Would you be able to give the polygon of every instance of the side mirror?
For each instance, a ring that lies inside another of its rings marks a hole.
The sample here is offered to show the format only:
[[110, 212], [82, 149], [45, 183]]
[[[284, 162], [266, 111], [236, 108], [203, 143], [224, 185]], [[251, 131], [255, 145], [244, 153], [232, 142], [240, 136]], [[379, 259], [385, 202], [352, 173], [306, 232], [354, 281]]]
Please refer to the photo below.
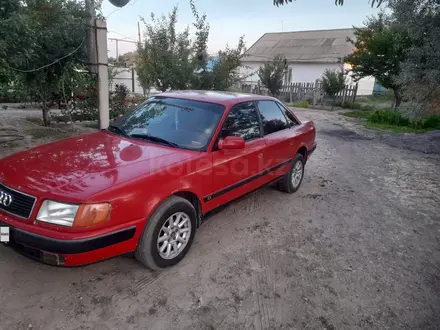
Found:
[[240, 137], [229, 136], [224, 139], [220, 140], [218, 144], [218, 148], [221, 150], [238, 149], [244, 149], [245, 147], [245, 142], [244, 138]]

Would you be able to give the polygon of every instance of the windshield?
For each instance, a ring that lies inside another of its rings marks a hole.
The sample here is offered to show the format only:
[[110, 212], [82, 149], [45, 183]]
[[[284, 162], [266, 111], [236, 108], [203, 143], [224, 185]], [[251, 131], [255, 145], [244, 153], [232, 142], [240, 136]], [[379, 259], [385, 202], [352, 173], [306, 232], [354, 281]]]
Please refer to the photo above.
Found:
[[120, 119], [116, 124], [120, 132], [130, 137], [148, 140], [150, 142], [162, 144], [173, 145], [182, 148], [194, 150], [205, 150], [208, 145], [220, 119], [224, 110], [224, 106], [217, 104], [165, 97], [153, 97]]

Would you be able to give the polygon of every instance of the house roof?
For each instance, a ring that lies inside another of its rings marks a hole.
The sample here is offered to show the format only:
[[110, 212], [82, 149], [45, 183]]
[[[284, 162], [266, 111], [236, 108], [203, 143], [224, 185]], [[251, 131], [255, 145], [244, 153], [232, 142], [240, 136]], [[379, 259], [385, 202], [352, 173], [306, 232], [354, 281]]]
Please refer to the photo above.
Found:
[[244, 62], [259, 62], [274, 58], [276, 55], [281, 54], [290, 62], [339, 62], [339, 59], [351, 53], [354, 47], [347, 41], [347, 37], [354, 38], [354, 29], [335, 29], [333, 30], [320, 30], [291, 32], [269, 33], [265, 34], [247, 50], [246, 55], [242, 60]]

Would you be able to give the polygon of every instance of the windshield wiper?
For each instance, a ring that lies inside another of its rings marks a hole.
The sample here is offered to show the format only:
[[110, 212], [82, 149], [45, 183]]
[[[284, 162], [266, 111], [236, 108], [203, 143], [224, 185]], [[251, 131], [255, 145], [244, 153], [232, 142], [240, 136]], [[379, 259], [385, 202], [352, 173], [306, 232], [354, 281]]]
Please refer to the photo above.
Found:
[[131, 134], [130, 137], [138, 138], [147, 140], [167, 145], [178, 149], [179, 145], [173, 142], [171, 142], [165, 139], [155, 136], [153, 136], [145, 134]]
[[118, 126], [114, 125], [109, 125], [108, 129], [106, 130], [108, 130], [121, 135], [127, 137], [128, 137], [128, 134], [122, 129]]

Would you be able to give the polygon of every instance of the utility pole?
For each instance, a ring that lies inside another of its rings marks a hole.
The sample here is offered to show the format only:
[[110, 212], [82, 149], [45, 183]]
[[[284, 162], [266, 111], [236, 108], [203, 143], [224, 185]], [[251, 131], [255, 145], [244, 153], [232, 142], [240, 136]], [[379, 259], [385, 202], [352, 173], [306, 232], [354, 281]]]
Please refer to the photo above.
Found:
[[140, 47], [142, 42], [141, 39], [140, 24], [138, 21], [138, 33], [139, 45]]
[[109, 90], [108, 63], [107, 40], [107, 29], [105, 20], [96, 20], [97, 59], [98, 77], [99, 115], [99, 121], [100, 129], [106, 129], [109, 125]]
[[[107, 39], [107, 29], [105, 20], [96, 19], [95, 12], [95, 0], [84, 0], [85, 2], [86, 9], [90, 16], [89, 26], [87, 32], [87, 47], [89, 71], [92, 73], [97, 80], [98, 92], [98, 97], [99, 123], [100, 129], [106, 129], [109, 124], [109, 89]], [[131, 0], [110, 0], [108, 1], [117, 7], [123, 7]], [[116, 44], [117, 50], [117, 57], [118, 55], [118, 44]]]
[[116, 43], [116, 62], [119, 62], [119, 58], [118, 45], [118, 39], [115, 39]]
[[87, 31], [87, 45], [88, 61], [89, 69], [91, 73], [97, 73], [96, 63], [97, 63], [96, 41], [95, 26], [95, 7], [94, 0], [85, 0], [86, 9], [90, 17], [88, 30]]
[[109, 100], [108, 77], [108, 65], [107, 42], [107, 36], [106, 21], [96, 19], [95, 12], [95, 5], [94, 0], [85, 0], [86, 8], [90, 16], [89, 26], [87, 32], [87, 44], [88, 62], [89, 70], [94, 77], [97, 83], [98, 97], [99, 123], [100, 128], [103, 129], [107, 128], [109, 124]]

